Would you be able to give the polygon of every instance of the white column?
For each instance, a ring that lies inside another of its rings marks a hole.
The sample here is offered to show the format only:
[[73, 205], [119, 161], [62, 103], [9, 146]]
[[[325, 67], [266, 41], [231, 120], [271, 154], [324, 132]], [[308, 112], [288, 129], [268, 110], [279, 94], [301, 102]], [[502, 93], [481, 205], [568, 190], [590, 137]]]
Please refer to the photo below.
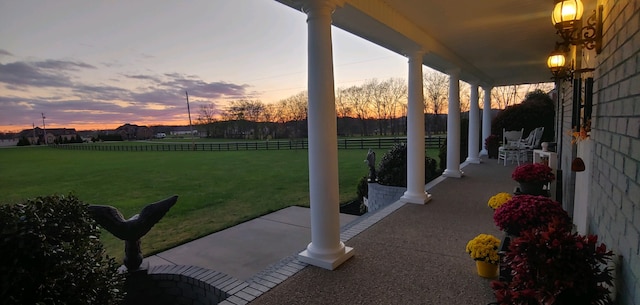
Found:
[[488, 86], [483, 86], [484, 94], [484, 98], [482, 120], [482, 149], [480, 153], [481, 156], [488, 156], [488, 152], [485, 146], [484, 142], [491, 134], [491, 95], [492, 87]]
[[304, 9], [308, 16], [308, 112], [309, 166], [310, 203], [311, 213], [311, 242], [306, 249], [299, 254], [299, 259], [306, 263], [330, 270], [334, 269], [353, 255], [353, 249], [345, 246], [340, 240], [338, 176], [337, 132], [335, 106], [331, 27], [331, 15], [335, 7], [329, 0], [306, 1]]
[[469, 119], [468, 142], [468, 156], [466, 162], [478, 164], [480, 163], [479, 152], [478, 145], [479, 147], [479, 136], [480, 124], [479, 109], [478, 84], [471, 84], [470, 93], [470, 104]]
[[422, 62], [423, 51], [416, 51], [408, 54], [408, 102], [407, 125], [407, 189], [401, 198], [401, 200], [408, 203], [423, 204], [427, 202], [429, 198], [425, 192], [425, 177], [424, 114], [423, 91]]
[[459, 69], [452, 69], [447, 71], [450, 77], [449, 80], [449, 96], [448, 103], [447, 126], [447, 151], [446, 168], [442, 175], [446, 177], [460, 178], [463, 174], [460, 170], [460, 109], [459, 86]]

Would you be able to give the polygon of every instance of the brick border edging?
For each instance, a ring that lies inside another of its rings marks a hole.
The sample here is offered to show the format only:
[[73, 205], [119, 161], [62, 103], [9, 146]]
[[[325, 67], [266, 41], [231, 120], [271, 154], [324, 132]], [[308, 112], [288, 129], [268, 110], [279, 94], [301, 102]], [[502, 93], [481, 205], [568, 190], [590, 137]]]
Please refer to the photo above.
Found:
[[[230, 296], [219, 304], [222, 305], [244, 305], [249, 303], [264, 293], [275, 287], [308, 266], [308, 264], [298, 261], [297, 253], [287, 257], [272, 265], [266, 268], [261, 272], [255, 275], [247, 281], [248, 285], [244, 288]], [[340, 236], [342, 242], [347, 241], [354, 237], [406, 204], [401, 201], [397, 201], [369, 215], [364, 215], [343, 227]]]
[[[147, 274], [153, 280], [158, 282], [167, 281], [176, 282], [180, 294], [183, 299], [189, 299], [193, 302], [208, 304], [218, 304], [222, 302], [227, 298], [249, 285], [245, 282], [234, 278], [224, 273], [208, 269], [195, 266], [181, 265], [157, 265], [149, 268]], [[196, 292], [198, 290], [204, 290], [204, 295]], [[190, 292], [184, 291], [189, 288]]]

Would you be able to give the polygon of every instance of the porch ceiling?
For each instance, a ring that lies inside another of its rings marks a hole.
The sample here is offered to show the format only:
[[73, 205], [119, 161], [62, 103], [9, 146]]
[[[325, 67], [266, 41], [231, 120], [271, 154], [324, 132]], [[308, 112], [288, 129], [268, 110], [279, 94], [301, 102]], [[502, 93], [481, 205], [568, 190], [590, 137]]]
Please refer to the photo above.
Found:
[[[423, 58], [424, 65], [445, 73], [449, 69], [460, 68], [462, 81], [495, 86], [528, 83], [549, 82], [551, 75], [546, 65], [546, 58], [552, 50], [557, 39], [550, 16], [554, 1], [527, 0], [517, 1], [493, 0], [459, 0], [453, 1], [415, 0], [333, 0], [340, 3], [333, 16], [333, 24], [338, 27], [400, 54], [406, 54], [418, 48], [426, 52]], [[302, 0], [275, 0], [298, 10], [302, 9]]]

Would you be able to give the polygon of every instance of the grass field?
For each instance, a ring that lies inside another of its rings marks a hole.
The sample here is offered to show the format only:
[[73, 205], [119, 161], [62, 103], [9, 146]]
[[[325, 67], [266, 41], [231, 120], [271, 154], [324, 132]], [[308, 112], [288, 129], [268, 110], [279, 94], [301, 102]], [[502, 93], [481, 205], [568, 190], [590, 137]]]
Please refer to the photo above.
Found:
[[[179, 196], [178, 202], [167, 214], [143, 239], [143, 250], [146, 256], [276, 210], [293, 205], [308, 206], [308, 156], [306, 150], [237, 151], [209, 152], [195, 151], [139, 152], [104, 151], [73, 151], [42, 147], [0, 148], [0, 203], [14, 203], [38, 196], [73, 193], [86, 203], [116, 206], [127, 218], [140, 211], [143, 206], [175, 194]], [[365, 162], [366, 150], [339, 150], [339, 172], [340, 202], [346, 202], [356, 198], [356, 182], [368, 172]], [[106, 232], [101, 238], [109, 255], [120, 259], [123, 255], [123, 243]], [[387, 150], [380, 150], [376, 152], [379, 161]], [[435, 157], [436, 152], [429, 151], [429, 156]]]

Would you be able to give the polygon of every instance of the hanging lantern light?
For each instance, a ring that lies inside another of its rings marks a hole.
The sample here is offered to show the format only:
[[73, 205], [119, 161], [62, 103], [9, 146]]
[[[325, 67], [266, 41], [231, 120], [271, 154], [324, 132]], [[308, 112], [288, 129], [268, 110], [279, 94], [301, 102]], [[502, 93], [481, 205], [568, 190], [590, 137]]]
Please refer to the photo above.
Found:
[[583, 3], [579, 0], [556, 0], [556, 1], [552, 15], [552, 21], [556, 28], [561, 29], [568, 29], [573, 28], [573, 24], [577, 21], [581, 20], [584, 10]]

